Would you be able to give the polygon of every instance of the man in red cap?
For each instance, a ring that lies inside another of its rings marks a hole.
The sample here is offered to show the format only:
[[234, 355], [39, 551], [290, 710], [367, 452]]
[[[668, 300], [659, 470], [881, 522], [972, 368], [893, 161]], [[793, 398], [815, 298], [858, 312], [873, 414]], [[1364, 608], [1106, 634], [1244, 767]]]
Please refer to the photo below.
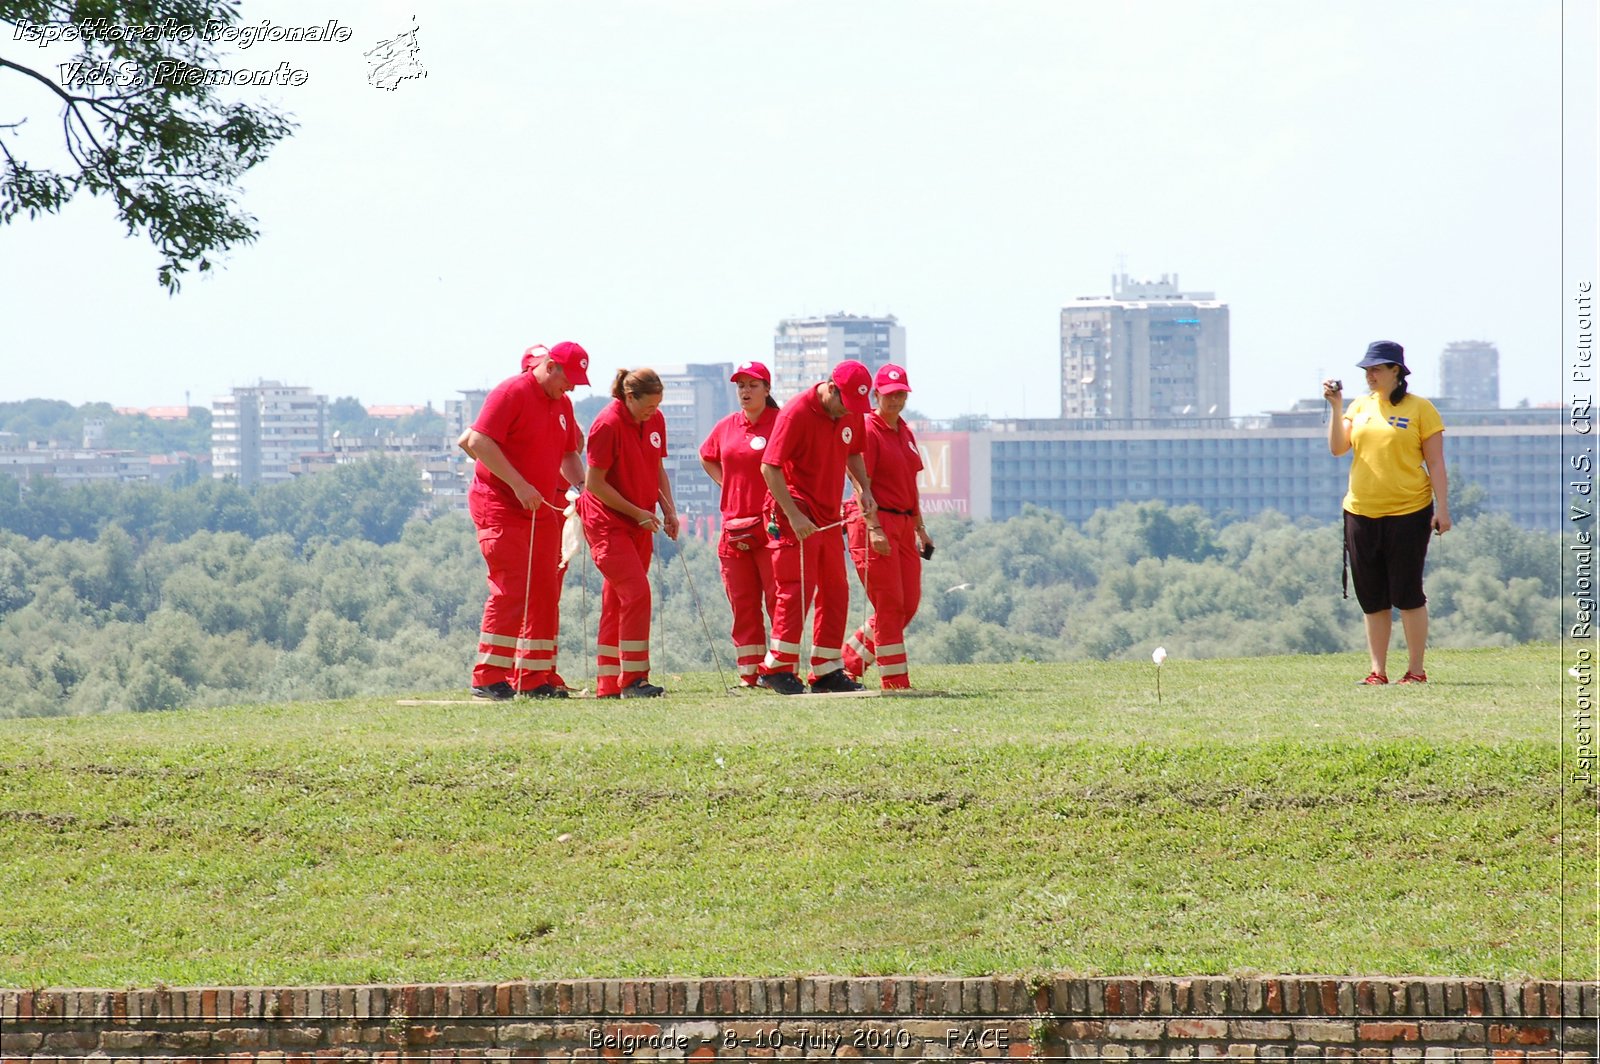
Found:
[[521, 694], [534, 698], [567, 697], [567, 689], [555, 666], [561, 577], [560, 556], [566, 487], [583, 485], [582, 438], [568, 393], [578, 385], [587, 385], [588, 355], [579, 344], [564, 341], [546, 351], [537, 345], [524, 353], [523, 372], [492, 389], [476, 419], [458, 443], [477, 463], [468, 503], [488, 572], [489, 593], [484, 610], [477, 659], [472, 674], [473, 696], [502, 702]]
[[877, 509], [876, 515], [863, 517], [855, 501], [846, 505], [847, 529], [851, 557], [875, 612], [849, 639], [844, 648], [844, 669], [852, 678], [860, 676], [867, 667], [876, 663], [884, 691], [910, 688], [904, 633], [920, 602], [923, 552], [931, 556], [932, 545], [920, 509], [917, 475], [924, 465], [914, 434], [902, 416], [911, 389], [905, 367], [887, 363], [876, 374], [877, 408], [865, 418], [864, 466], [871, 477]]
[[805, 689], [796, 675], [805, 616], [815, 600], [809, 682], [813, 693], [836, 693], [862, 689], [843, 672], [841, 659], [849, 602], [840, 509], [847, 470], [864, 515], [874, 516], [876, 507], [862, 456], [864, 445], [863, 415], [870, 409], [871, 373], [863, 363], [849, 359], [836, 366], [828, 379], [796, 395], [780, 410], [761, 462], [769, 492], [768, 515], [777, 528], [770, 546], [777, 594], [768, 654], [762, 664], [758, 684], [783, 694], [800, 694]]

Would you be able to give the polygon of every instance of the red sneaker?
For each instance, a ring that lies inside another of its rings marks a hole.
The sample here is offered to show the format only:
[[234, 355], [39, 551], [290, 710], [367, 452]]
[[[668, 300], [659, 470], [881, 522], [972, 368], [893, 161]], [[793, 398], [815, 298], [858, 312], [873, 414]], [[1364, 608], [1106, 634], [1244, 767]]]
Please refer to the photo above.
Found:
[[1368, 674], [1366, 678], [1358, 683], [1361, 685], [1385, 685], [1389, 684], [1388, 678], [1383, 674], [1374, 671]]
[[1427, 683], [1427, 678], [1425, 672], [1419, 673], [1409, 671], [1397, 682], [1401, 684]]

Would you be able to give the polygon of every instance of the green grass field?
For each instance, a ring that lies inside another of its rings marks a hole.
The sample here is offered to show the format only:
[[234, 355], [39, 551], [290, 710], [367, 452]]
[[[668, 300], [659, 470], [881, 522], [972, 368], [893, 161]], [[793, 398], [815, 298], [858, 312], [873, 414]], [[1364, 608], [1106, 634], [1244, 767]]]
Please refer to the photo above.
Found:
[[715, 676], [662, 677], [672, 696], [659, 702], [408, 706], [377, 700], [0, 723], [0, 982], [13, 986], [302, 983], [646, 975], [1286, 972], [1581, 977], [1594, 970], [1595, 791], [1561, 786], [1562, 666], [1556, 647], [1434, 653], [1428, 687], [1357, 688], [1366, 661], [1353, 655], [1166, 662], [1157, 705], [1153, 664], [916, 667], [914, 679], [942, 697], [783, 700], [768, 694], [718, 695]]

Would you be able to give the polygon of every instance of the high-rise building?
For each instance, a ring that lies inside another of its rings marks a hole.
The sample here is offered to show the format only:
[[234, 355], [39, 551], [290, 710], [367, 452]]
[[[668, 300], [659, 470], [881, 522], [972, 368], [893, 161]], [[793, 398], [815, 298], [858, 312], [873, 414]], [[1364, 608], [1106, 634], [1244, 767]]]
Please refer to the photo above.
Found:
[[705, 472], [699, 461], [699, 446], [717, 422], [738, 409], [737, 394], [729, 379], [735, 366], [730, 362], [661, 367], [656, 368], [663, 384], [663, 399], [659, 409], [666, 423], [669, 453], [663, 465], [673, 485], [674, 498], [680, 515], [686, 518], [712, 517], [719, 513], [720, 490]]
[[444, 415], [448, 430], [458, 437], [473, 425], [489, 393], [489, 389], [458, 389], [461, 399], [444, 400]]
[[212, 400], [212, 454], [213, 476], [219, 478], [234, 476], [243, 487], [292, 479], [303, 455], [328, 450], [328, 397], [314, 394], [310, 388], [263, 380], [254, 386], [233, 389], [231, 395]]
[[1229, 308], [1209, 292], [1183, 292], [1176, 274], [1153, 282], [1134, 282], [1125, 273], [1112, 278], [1112, 295], [1078, 297], [1062, 308], [1060, 318], [1061, 382], [1061, 415], [1066, 419], [1202, 417], [1229, 417]]
[[905, 331], [894, 316], [879, 317], [857, 316], [841, 312], [825, 316], [786, 319], [779, 322], [774, 339], [772, 394], [781, 404], [805, 388], [826, 378], [834, 365], [849, 358], [862, 362], [873, 372], [886, 363], [905, 364]]
[[1497, 409], [1500, 404], [1498, 373], [1499, 355], [1496, 345], [1483, 341], [1458, 341], [1447, 344], [1441, 356], [1438, 396], [1453, 401], [1453, 405], [1462, 409]]

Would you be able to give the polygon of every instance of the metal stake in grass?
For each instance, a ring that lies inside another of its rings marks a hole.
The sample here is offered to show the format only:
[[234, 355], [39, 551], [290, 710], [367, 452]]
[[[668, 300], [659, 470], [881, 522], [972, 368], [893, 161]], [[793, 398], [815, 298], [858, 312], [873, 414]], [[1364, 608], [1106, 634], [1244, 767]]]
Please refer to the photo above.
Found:
[[706, 620], [701, 602], [693, 583], [688, 564], [681, 545], [677, 552], [682, 563], [687, 585], [689, 589], [702, 625], [710, 652], [718, 674], [718, 682], [724, 693], [728, 693], [730, 689], [726, 686], [720, 665], [720, 657], [716, 649], [716, 643], [711, 634]]
[[1167, 650], [1163, 647], [1157, 647], [1152, 653], [1152, 659], [1156, 667], [1156, 689], [1158, 705], [1161, 703], [1161, 696], [1160, 681], [1161, 667], [1167, 656]]
[[525, 655], [531, 653], [531, 642], [527, 632], [528, 623], [529, 601], [531, 594], [531, 571], [534, 557], [535, 528], [537, 517], [536, 511], [530, 511], [528, 532], [529, 540], [525, 571], [525, 583], [519, 627], [513, 653], [515, 690], [518, 695], [523, 693], [526, 660]]
[[[587, 574], [589, 566], [580, 562], [580, 638], [582, 645], [581, 653], [585, 661], [584, 672], [587, 676], [593, 669], [595, 674], [589, 681], [587, 689], [591, 692], [597, 690], [597, 670], [598, 666], [595, 656], [590, 654], [587, 639], [588, 608], [587, 601]], [[588, 549], [586, 536], [581, 539], [580, 551], [592, 562], [592, 555]]]

